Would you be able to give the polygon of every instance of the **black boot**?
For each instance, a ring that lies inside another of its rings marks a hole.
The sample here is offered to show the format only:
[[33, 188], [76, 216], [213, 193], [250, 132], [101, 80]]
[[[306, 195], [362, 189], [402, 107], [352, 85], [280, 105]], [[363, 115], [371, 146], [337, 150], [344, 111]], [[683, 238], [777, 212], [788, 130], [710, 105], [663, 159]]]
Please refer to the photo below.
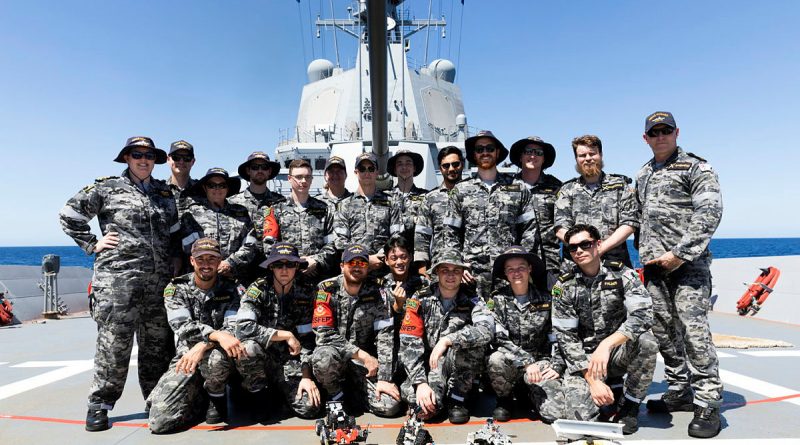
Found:
[[108, 414], [108, 410], [99, 408], [89, 408], [87, 415], [85, 429], [88, 431], [94, 432], [107, 430], [111, 427], [109, 423]]
[[511, 419], [512, 410], [513, 406], [513, 398], [509, 396], [503, 397], [498, 396], [496, 399], [496, 406], [494, 410], [492, 415], [495, 420], [499, 422], [506, 422]]
[[225, 396], [217, 396], [219, 397], [210, 396], [206, 417], [206, 424], [219, 424], [227, 421], [227, 400]]
[[719, 408], [710, 406], [704, 407], [694, 405], [694, 417], [688, 427], [688, 435], [692, 437], [701, 438], [711, 438], [717, 436], [721, 430], [721, 426]]
[[623, 397], [620, 402], [617, 412], [612, 421], [623, 425], [623, 434], [628, 435], [635, 433], [638, 429], [638, 416], [640, 408], [640, 402], [634, 402], [624, 397]]
[[661, 399], [655, 400], [652, 399], [647, 401], [647, 410], [656, 413], [664, 413], [680, 411], [685, 411], [692, 412], [695, 408], [693, 401], [693, 394], [691, 388], [687, 387], [679, 390], [668, 390], [662, 395]]
[[470, 418], [469, 412], [465, 406], [463, 402], [454, 399], [450, 399], [450, 403], [448, 409], [448, 417], [449, 421], [453, 424], [463, 424], [468, 422]]

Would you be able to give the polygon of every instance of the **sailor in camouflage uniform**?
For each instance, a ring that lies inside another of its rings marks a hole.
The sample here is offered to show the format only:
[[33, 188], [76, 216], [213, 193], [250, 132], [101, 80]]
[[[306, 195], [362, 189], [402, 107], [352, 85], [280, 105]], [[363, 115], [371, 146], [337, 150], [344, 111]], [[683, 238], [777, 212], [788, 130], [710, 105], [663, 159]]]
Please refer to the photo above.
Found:
[[542, 240], [536, 253], [545, 263], [548, 274], [548, 287], [552, 287], [556, 277], [560, 274], [560, 245], [555, 233], [554, 220], [556, 195], [562, 183], [558, 178], [543, 171], [552, 166], [556, 158], [556, 151], [552, 144], [546, 142], [538, 136], [530, 136], [514, 142], [510, 150], [510, 161], [521, 169], [515, 177], [515, 182], [525, 185], [530, 191], [533, 199], [536, 213], [536, 229]]
[[265, 253], [262, 248], [262, 240], [263, 216], [267, 208], [285, 200], [282, 195], [270, 190], [267, 185], [267, 181], [271, 180], [279, 174], [280, 166], [279, 162], [271, 161], [266, 153], [257, 151], [250, 154], [245, 162], [239, 165], [237, 171], [241, 179], [250, 182], [247, 188], [229, 199], [230, 203], [244, 206], [247, 210], [254, 229], [253, 234], [258, 242], [255, 256], [244, 272], [241, 273], [239, 278], [241, 283], [248, 284], [263, 274], [263, 270], [258, 266], [265, 260]]
[[[690, 436], [704, 438], [716, 436], [720, 429], [719, 408], [722, 402], [722, 385], [719, 375], [719, 365], [707, 317], [710, 306], [711, 283], [709, 243], [722, 217], [722, 203], [719, 180], [714, 170], [704, 159], [686, 152], [677, 145], [678, 130], [672, 113], [657, 111], [646, 118], [644, 138], [655, 156], [643, 166], [636, 177], [636, 194], [641, 210], [641, 232], [638, 242], [641, 262], [645, 265], [644, 277], [648, 289], [653, 297], [655, 314], [654, 332], [658, 338], [669, 389], [660, 400], [648, 402], [650, 411], [694, 410], [694, 418], [687, 429]], [[691, 374], [684, 361], [684, 347]]]
[[563, 382], [565, 403], [563, 418], [581, 420], [596, 420], [599, 414], [599, 407], [611, 405], [615, 402], [612, 390], [606, 382], [606, 378], [626, 375], [624, 386], [624, 397], [620, 398], [616, 415], [611, 421], [623, 423], [623, 433], [632, 434], [638, 430], [638, 415], [641, 401], [645, 398], [654, 373], [658, 345], [650, 329], [653, 322], [653, 309], [650, 296], [635, 271], [618, 262], [600, 261], [599, 246], [602, 242], [599, 231], [592, 226], [577, 224], [565, 233], [565, 242], [575, 264], [571, 272], [561, 275], [552, 290], [553, 302], [552, 323], [567, 364], [567, 371]]
[[539, 252], [541, 240], [537, 225], [535, 201], [527, 187], [514, 182], [511, 175], [498, 172], [497, 165], [507, 157], [508, 151], [490, 131], [482, 131], [465, 141], [467, 159], [478, 167], [477, 175], [458, 183], [450, 193], [448, 212], [444, 222], [444, 245], [454, 247], [463, 253], [464, 259], [472, 268], [465, 275], [466, 282], [476, 285], [479, 297], [489, 299], [492, 285], [491, 268], [494, 260], [508, 245], [521, 245], [530, 252]]
[[[144, 398], [148, 396], [160, 377], [167, 369], [174, 347], [162, 300], [162, 293], [173, 272], [179, 265], [179, 246], [177, 213], [173, 196], [165, 183], [150, 176], [155, 163], [164, 164], [167, 157], [165, 152], [155, 147], [151, 139], [146, 137], [131, 137], [114, 161], [127, 164], [128, 168], [118, 177], [99, 178], [72, 197], [61, 210], [59, 216], [62, 228], [88, 255], [96, 254], [92, 284], [95, 301], [91, 312], [98, 326], [94, 374], [90, 392], [86, 426], [88, 431], [101, 431], [109, 428], [107, 413], [121, 396], [127, 375], [134, 335], [139, 345], [138, 364], [139, 382]], [[103, 236], [100, 240], [91, 232], [89, 221], [96, 216]]]
[[403, 228], [399, 208], [392, 206], [392, 199], [390, 195], [376, 188], [376, 179], [378, 172], [377, 158], [372, 152], [366, 152], [359, 155], [355, 162], [356, 166], [355, 173], [358, 178], [359, 186], [357, 192], [352, 196], [340, 202], [334, 220], [334, 230], [336, 237], [336, 247], [340, 252], [349, 244], [362, 244], [368, 248], [369, 256], [370, 270], [381, 270], [386, 274], [385, 265], [379, 256], [386, 242], [392, 234], [400, 232]]
[[465, 404], [465, 400], [484, 361], [485, 348], [492, 340], [495, 331], [494, 318], [485, 303], [460, 282], [467, 266], [457, 251], [447, 250], [440, 253], [431, 270], [438, 276], [438, 282], [427, 288], [422, 288], [406, 301], [404, 318], [401, 326], [399, 358], [408, 378], [402, 385], [402, 397], [409, 403], [415, 403], [421, 408], [423, 417], [434, 416], [444, 408], [448, 407], [448, 419], [455, 424], [467, 423], [470, 416]]
[[442, 174], [443, 180], [440, 185], [424, 195], [424, 202], [420, 205], [415, 224], [414, 243], [414, 263], [422, 273], [430, 265], [431, 253], [444, 249], [444, 245], [442, 241], [443, 223], [449, 204], [449, 192], [462, 178], [462, 173], [465, 166], [464, 156], [460, 149], [454, 146], [447, 146], [440, 150], [437, 156], [439, 169]]
[[338, 156], [331, 156], [327, 161], [325, 166], [324, 173], [325, 181], [324, 192], [314, 197], [320, 200], [331, 206], [334, 213], [338, 208], [338, 204], [344, 199], [354, 194], [345, 188], [345, 183], [347, 176], [345, 160]]
[[[217, 274], [217, 268], [222, 258], [219, 242], [210, 238], [201, 238], [193, 243], [190, 260], [195, 272], [174, 278], [164, 290], [164, 300], [169, 322], [177, 340], [177, 354], [172, 361], [170, 368], [161, 378], [148, 399], [150, 406], [149, 427], [153, 433], [166, 433], [187, 427], [204, 413], [206, 422], [212, 424], [227, 420], [227, 404], [225, 389], [228, 378], [234, 366], [233, 360], [245, 357], [245, 348], [234, 335], [236, 315], [243, 289], [233, 281]], [[211, 399], [207, 405], [206, 392]]]
[[179, 140], [171, 144], [167, 162], [171, 170], [171, 175], [167, 181], [167, 183], [174, 196], [177, 208], [179, 219], [197, 196], [196, 191], [193, 187], [197, 181], [190, 176], [191, 170], [195, 162], [193, 145], [183, 140]]
[[290, 162], [288, 178], [292, 189], [290, 198], [265, 210], [263, 233], [263, 249], [266, 253], [279, 240], [299, 247], [303, 258], [307, 265], [303, 272], [309, 282], [316, 282], [329, 277], [330, 265], [334, 262], [336, 251], [334, 243], [333, 225], [334, 211], [324, 202], [309, 196], [309, 192], [313, 178], [311, 165], [307, 160], [297, 159]]
[[341, 400], [345, 395], [345, 382], [352, 384], [346, 389], [354, 391], [346, 396], [358, 404], [366, 404], [372, 413], [386, 417], [395, 416], [401, 411], [399, 388], [392, 381], [394, 338], [394, 326], [388, 299], [381, 279], [368, 278], [369, 251], [366, 245], [352, 244], [345, 247], [342, 256], [342, 275], [319, 283], [315, 304], [312, 326], [316, 336], [316, 348], [312, 356], [313, 374], [332, 400]]
[[398, 208], [401, 218], [403, 227], [401, 233], [405, 237], [413, 244], [416, 220], [423, 204], [424, 195], [429, 191], [414, 185], [414, 177], [418, 176], [424, 169], [424, 160], [420, 154], [404, 149], [397, 151], [387, 162], [387, 171], [390, 175], [398, 178], [396, 187], [390, 191], [394, 199], [394, 205]]
[[311, 358], [316, 343], [311, 324], [316, 287], [305, 282], [300, 271], [307, 264], [298, 254], [298, 249], [289, 243], [279, 242], [272, 246], [265, 265], [270, 271], [268, 275], [255, 281], [245, 292], [237, 318], [237, 335], [243, 342], [247, 351], [247, 357], [242, 358], [237, 364], [245, 389], [253, 393], [276, 388], [280, 390], [288, 406], [301, 418], [314, 418], [320, 409], [320, 394], [313, 377]]
[[544, 263], [535, 255], [528, 252], [519, 246], [511, 246], [494, 261], [493, 274], [494, 278], [505, 278], [508, 283], [494, 292], [487, 305], [495, 317], [495, 335], [491, 345], [493, 350], [487, 358], [487, 374], [497, 397], [497, 404], [492, 417], [498, 421], [508, 421], [511, 417], [515, 391], [519, 402], [535, 402], [535, 408], [545, 422], [552, 422], [560, 415], [561, 404], [545, 396], [542, 388], [552, 384], [564, 372], [564, 362], [559, 352], [553, 358], [553, 352], [558, 351], [550, 320], [551, 308], [551, 298], [547, 288], [547, 272]]
[[181, 218], [181, 234], [184, 251], [188, 254], [193, 242], [203, 237], [213, 238], [219, 242], [223, 260], [220, 264], [220, 273], [228, 277], [239, 277], [244, 274], [256, 255], [257, 241], [252, 232], [252, 224], [246, 208], [240, 205], [233, 204], [226, 198], [236, 194], [241, 183], [238, 179], [229, 177], [227, 171], [221, 168], [210, 168], [194, 187], [198, 193], [202, 193], [205, 197], [191, 204], [188, 210]]
[[576, 170], [582, 175], [563, 184], [558, 194], [556, 202], [555, 218], [556, 234], [562, 241], [567, 230], [576, 224], [580, 223], [594, 226], [599, 230], [603, 238], [600, 253], [604, 260], [623, 262], [627, 267], [632, 267], [626, 240], [639, 227], [638, 216], [638, 206], [631, 183], [631, 179], [623, 175], [604, 173], [603, 168], [602, 141], [595, 135], [584, 135], [573, 139], [572, 146], [576, 161]]

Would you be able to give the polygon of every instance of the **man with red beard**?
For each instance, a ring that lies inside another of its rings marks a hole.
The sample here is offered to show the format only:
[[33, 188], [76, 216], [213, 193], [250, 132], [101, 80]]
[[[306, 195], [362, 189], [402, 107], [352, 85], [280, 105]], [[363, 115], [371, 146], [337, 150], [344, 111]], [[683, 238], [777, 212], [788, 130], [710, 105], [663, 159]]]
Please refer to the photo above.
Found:
[[606, 260], [623, 262], [627, 267], [632, 267], [626, 240], [639, 227], [638, 216], [638, 205], [631, 184], [632, 180], [624, 175], [608, 174], [603, 171], [602, 142], [596, 135], [585, 135], [573, 139], [572, 145], [576, 163], [576, 171], [581, 175], [564, 183], [558, 193], [555, 206], [555, 227], [557, 237], [563, 242], [566, 231], [577, 224], [585, 224], [593, 226], [599, 230], [603, 242], [599, 248], [600, 255]]

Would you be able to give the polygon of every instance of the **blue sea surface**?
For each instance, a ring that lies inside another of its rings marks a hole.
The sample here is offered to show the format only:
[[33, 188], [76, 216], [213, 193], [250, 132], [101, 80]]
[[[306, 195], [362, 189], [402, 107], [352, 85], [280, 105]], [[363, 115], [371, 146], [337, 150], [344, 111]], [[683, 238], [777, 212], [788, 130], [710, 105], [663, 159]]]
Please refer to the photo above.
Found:
[[[800, 238], [721, 238], [711, 240], [710, 249], [714, 258], [727, 258], [773, 256], [800, 255]], [[42, 257], [47, 254], [53, 254], [60, 255], [61, 266], [79, 266], [91, 268], [93, 264], [93, 256], [89, 256], [76, 246], [31, 246], [29, 247], [0, 247], [0, 265], [41, 265]], [[627, 241], [634, 265], [638, 264], [638, 252], [632, 248], [632, 241]]]

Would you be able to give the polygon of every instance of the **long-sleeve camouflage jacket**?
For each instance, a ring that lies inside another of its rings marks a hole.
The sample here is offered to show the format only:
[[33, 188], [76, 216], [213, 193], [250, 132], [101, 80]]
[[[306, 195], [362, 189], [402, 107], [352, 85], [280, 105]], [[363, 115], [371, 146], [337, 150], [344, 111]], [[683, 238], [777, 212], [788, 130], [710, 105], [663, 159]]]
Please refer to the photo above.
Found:
[[559, 352], [553, 357], [553, 347], [556, 341], [551, 324], [551, 296], [534, 288], [530, 287], [526, 298], [521, 302], [516, 299], [510, 286], [505, 285], [493, 293], [491, 300], [486, 303], [491, 310], [495, 320], [495, 331], [492, 346], [512, 360], [517, 368], [524, 368], [531, 364], [537, 363], [542, 370], [550, 366], [560, 374], [565, 368]]
[[567, 364], [567, 370], [571, 375], [587, 369], [589, 357], [603, 339], [618, 331], [632, 341], [651, 328], [653, 321], [653, 311], [651, 298], [635, 271], [618, 262], [604, 261], [596, 278], [592, 278], [583, 276], [578, 266], [574, 266], [572, 272], [561, 275], [552, 290], [553, 304], [552, 324]]
[[362, 283], [357, 296], [350, 296], [345, 289], [344, 276], [340, 276], [321, 282], [318, 286], [312, 322], [312, 326], [315, 333], [317, 346], [331, 346], [342, 349], [349, 358], [361, 348], [379, 361], [378, 380], [391, 381], [392, 377], [394, 338], [394, 327], [389, 300], [386, 294], [382, 279], [374, 280], [368, 278]]
[[152, 178], [146, 192], [141, 191], [130, 179], [127, 168], [120, 176], [99, 178], [92, 184], [85, 187], [67, 202], [59, 214], [60, 223], [65, 233], [72, 238], [83, 251], [92, 255], [98, 239], [91, 231], [89, 221], [96, 216], [102, 233], [119, 232], [119, 243], [116, 247], [103, 250], [96, 257], [94, 264], [96, 279], [103, 279], [103, 275], [120, 273], [155, 274], [163, 275], [166, 280], [171, 275], [172, 267], [169, 257], [180, 257], [179, 225], [174, 198], [165, 182]]
[[402, 229], [395, 230], [401, 232], [409, 241], [413, 241], [417, 216], [420, 212], [423, 204], [424, 197], [428, 190], [412, 185], [411, 190], [407, 193], [402, 192], [396, 187], [389, 192], [393, 198], [393, 205], [397, 207], [400, 214]]
[[185, 353], [199, 342], [210, 342], [209, 335], [215, 331], [222, 330], [234, 335], [236, 316], [240, 303], [240, 297], [243, 290], [233, 281], [221, 276], [210, 290], [206, 291], [197, 287], [194, 281], [194, 274], [190, 273], [173, 279], [164, 290], [164, 304], [166, 308], [169, 325], [175, 334], [179, 354]]
[[400, 212], [398, 207], [392, 205], [392, 196], [382, 191], [378, 191], [369, 199], [365, 196], [357, 193], [341, 201], [334, 218], [334, 230], [336, 237], [336, 248], [340, 251], [350, 244], [359, 243], [368, 247], [371, 255], [381, 252], [386, 242], [390, 236], [401, 231], [402, 223]]
[[195, 179], [189, 178], [186, 187], [181, 189], [178, 185], [170, 182], [169, 177], [166, 181], [167, 185], [172, 192], [174, 197], [178, 213], [179, 219], [188, 208], [198, 197], [198, 195], [194, 188], [193, 188], [198, 181]]
[[270, 345], [271, 339], [277, 330], [291, 331], [301, 344], [301, 351], [297, 368], [297, 376], [301, 373], [301, 366], [310, 368], [312, 355], [315, 345], [315, 338], [311, 325], [316, 287], [296, 280], [289, 292], [283, 295], [278, 295], [273, 286], [271, 277], [260, 278], [251, 284], [242, 297], [241, 306], [237, 315], [236, 337], [242, 340], [254, 340], [265, 350], [270, 346], [278, 348], [282, 363], [298, 360], [291, 356], [284, 342]]
[[404, 318], [401, 326], [399, 358], [410, 380], [414, 385], [428, 381], [426, 369], [427, 358], [439, 339], [446, 338], [452, 342], [453, 350], [484, 347], [492, 341], [495, 330], [494, 317], [484, 302], [477, 297], [464, 291], [463, 285], [454, 299], [442, 299], [437, 283], [429, 287], [420, 289], [414, 296], [406, 301]]
[[560, 243], [555, 234], [554, 220], [556, 196], [562, 182], [554, 176], [545, 173], [541, 174], [538, 182], [534, 184], [528, 184], [523, 181], [520, 172], [515, 177], [515, 182], [525, 185], [531, 193], [536, 211], [536, 228], [541, 238], [540, 250], [535, 252], [545, 263], [547, 270], [557, 272], [560, 268]]
[[[603, 240], [612, 235], [620, 226], [626, 225], [635, 229], [639, 227], [639, 208], [633, 189], [628, 185], [633, 181], [624, 175], [608, 174], [602, 172], [598, 187], [593, 189], [588, 187], [582, 177], [571, 179], [563, 184], [558, 194], [555, 209], [555, 226], [556, 230], [563, 228], [567, 230], [577, 224], [589, 224], [597, 228]], [[626, 243], [624, 242], [605, 254], [603, 259], [631, 263]]]
[[190, 253], [192, 244], [198, 239], [205, 237], [209, 237], [218, 241], [223, 259], [229, 263], [236, 273], [240, 272], [252, 262], [255, 256], [258, 242], [251, 232], [252, 224], [246, 208], [226, 201], [225, 206], [219, 210], [212, 209], [207, 200], [203, 199], [191, 204], [181, 218], [181, 233], [183, 250], [186, 254]]
[[511, 175], [498, 172], [495, 183], [489, 187], [477, 176], [460, 182], [451, 190], [447, 215], [444, 221], [444, 240], [446, 246], [459, 246], [465, 260], [474, 267], [481, 265], [485, 268], [489, 268], [493, 261], [507, 247], [515, 244], [520, 245], [532, 252], [538, 252], [541, 239], [537, 228], [536, 213], [536, 203], [527, 187], [514, 182]]
[[276, 204], [266, 209], [263, 218], [264, 222], [263, 233], [263, 252], [269, 252], [273, 244], [278, 241], [288, 242], [298, 248], [301, 256], [306, 256], [315, 260], [321, 267], [334, 262], [336, 250], [333, 229], [333, 212], [327, 204], [313, 197], [309, 197], [305, 207], [299, 207], [290, 199]]
[[231, 204], [238, 204], [246, 208], [253, 226], [256, 231], [255, 236], [261, 240], [261, 235], [260, 230], [263, 226], [263, 217], [265, 209], [278, 203], [287, 200], [284, 196], [268, 189], [264, 195], [254, 195], [248, 187], [242, 191], [235, 195], [231, 196], [228, 200]]
[[353, 195], [353, 193], [345, 189], [345, 192], [341, 198], [334, 196], [327, 190], [315, 196], [315, 198], [322, 201], [328, 205], [334, 214], [338, 209], [340, 202], [349, 197]]
[[707, 247], [721, 220], [723, 208], [719, 181], [716, 173], [705, 160], [678, 147], [676, 151], [661, 168], [656, 168], [654, 158], [643, 166], [636, 176], [636, 194], [640, 207], [640, 221], [641, 225], [639, 243], [640, 258], [643, 263], [656, 258], [667, 252], [671, 252], [685, 261], [693, 261], [707, 253]]
[[432, 257], [431, 253], [436, 252], [443, 248], [443, 226], [449, 204], [449, 190], [442, 184], [424, 195], [423, 201], [418, 210], [415, 228], [414, 239], [414, 261], [430, 263]]

